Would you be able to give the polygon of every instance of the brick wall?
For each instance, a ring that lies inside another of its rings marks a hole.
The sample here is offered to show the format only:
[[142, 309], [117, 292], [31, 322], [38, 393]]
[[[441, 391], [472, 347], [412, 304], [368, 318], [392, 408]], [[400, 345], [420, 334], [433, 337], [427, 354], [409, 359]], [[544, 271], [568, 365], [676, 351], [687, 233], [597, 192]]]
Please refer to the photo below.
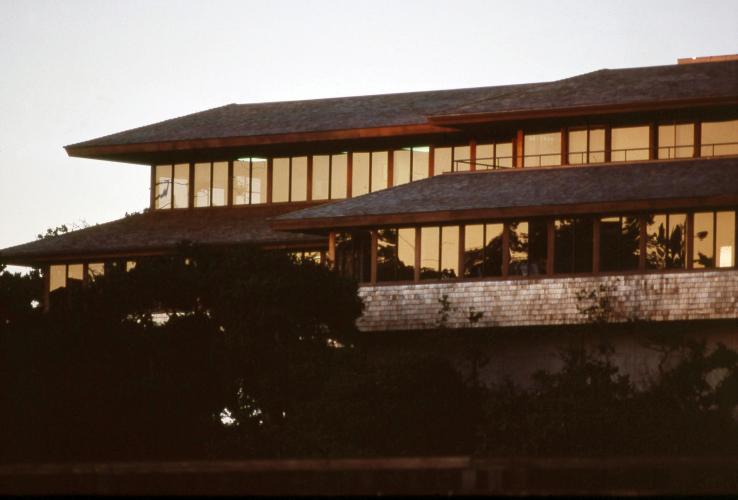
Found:
[[[447, 317], [444, 324], [449, 328], [471, 327], [521, 326], [582, 323], [595, 319], [617, 322], [632, 320], [694, 320], [738, 318], [738, 270], [660, 273], [619, 276], [597, 276], [558, 278], [451, 282], [441, 283], [364, 286], [360, 287], [359, 294], [365, 302], [365, 313], [356, 323], [362, 331], [402, 330], [415, 330], [436, 328], [443, 322], [439, 298], [447, 297]], [[470, 313], [483, 313], [476, 322], [469, 320]]]

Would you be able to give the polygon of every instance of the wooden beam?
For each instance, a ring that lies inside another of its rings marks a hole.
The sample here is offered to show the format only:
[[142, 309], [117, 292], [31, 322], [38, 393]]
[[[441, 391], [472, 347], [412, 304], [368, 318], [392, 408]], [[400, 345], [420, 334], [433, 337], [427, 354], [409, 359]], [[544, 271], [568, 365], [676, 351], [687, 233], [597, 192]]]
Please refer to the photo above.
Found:
[[518, 129], [516, 134], [515, 141], [514, 149], [515, 155], [515, 167], [520, 168], [524, 167], [524, 134], [522, 129]]
[[328, 236], [329, 236], [328, 241], [328, 269], [335, 269], [336, 253], [336, 232], [330, 232]]

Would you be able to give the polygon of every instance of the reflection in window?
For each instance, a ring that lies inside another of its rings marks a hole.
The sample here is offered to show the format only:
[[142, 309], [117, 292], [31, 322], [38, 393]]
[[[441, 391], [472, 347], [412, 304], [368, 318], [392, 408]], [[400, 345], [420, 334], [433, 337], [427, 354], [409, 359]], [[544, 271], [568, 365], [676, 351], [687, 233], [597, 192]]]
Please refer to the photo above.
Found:
[[579, 164], [600, 163], [605, 161], [605, 132], [604, 128], [590, 128], [592, 129], [576, 130], [569, 131], [568, 158], [568, 163], [574, 165]]
[[227, 196], [228, 162], [217, 162], [215, 163], [199, 163], [194, 165], [194, 203], [195, 207], [221, 206], [225, 206], [227, 202]]
[[88, 280], [93, 281], [100, 277], [104, 275], [104, 263], [100, 262], [101, 263], [88, 263]]
[[[371, 267], [370, 262], [371, 254], [370, 250], [371, 238], [369, 231], [358, 231], [351, 233], [336, 233], [336, 269], [341, 275], [350, 277], [360, 282], [366, 282], [370, 280]], [[313, 252], [318, 254], [319, 257], [319, 252]]]
[[509, 224], [509, 249], [510, 253], [509, 270], [509, 275], [532, 275], [545, 274], [547, 259], [547, 225], [545, 221], [536, 220], [530, 221], [513, 222]]
[[554, 220], [554, 273], [582, 273], [593, 272], [593, 226], [591, 218], [581, 217], [579, 218], [566, 218]]
[[637, 126], [635, 127], [620, 127], [611, 129], [611, 161], [615, 162], [620, 161], [628, 161], [647, 160], [650, 158], [649, 149], [649, 126]]
[[377, 267], [377, 281], [414, 280], [415, 228], [403, 228], [401, 229], [378, 229]]
[[716, 267], [725, 268], [735, 267], [736, 229], [736, 213], [733, 211], [716, 212], [716, 249], [718, 262]]
[[694, 214], [693, 268], [735, 267], [736, 232], [735, 234], [736, 215], [734, 211], [723, 211], [719, 212], [702, 212]]
[[464, 255], [464, 277], [502, 276], [502, 264], [503, 248], [502, 243], [504, 226], [501, 222], [494, 224], [488, 224], [466, 225], [465, 230]]
[[688, 123], [684, 124], [660, 125], [658, 128], [658, 159], [685, 158], [692, 157], [694, 153], [694, 124]]
[[663, 269], [684, 268], [686, 264], [686, 214], [656, 214], [647, 216], [646, 238], [646, 268], [651, 269]]
[[600, 219], [600, 270], [605, 271], [611, 271], [634, 270], [638, 269], [640, 252], [640, 223], [637, 217], [608, 217]]
[[262, 158], [242, 158], [233, 162], [233, 205], [240, 205], [266, 203], [267, 160]]
[[267, 202], [268, 193], [267, 189], [268, 171], [268, 160], [261, 158], [251, 158], [250, 204], [259, 204]]
[[561, 165], [561, 132], [552, 132], [554, 133], [532, 134], [526, 134], [524, 138], [524, 167], [551, 166]]
[[211, 163], [199, 163], [194, 165], [194, 172], [195, 176], [194, 183], [194, 203], [195, 207], [206, 207], [210, 206], [211, 171]]
[[440, 227], [421, 227], [421, 248], [420, 275], [421, 279], [436, 279], [440, 278], [440, 254], [441, 250], [440, 245]]
[[429, 177], [428, 176], [429, 168], [429, 147], [412, 147], [394, 151], [393, 154], [393, 185], [399, 185]]
[[174, 166], [174, 178], [173, 182], [174, 186], [173, 191], [173, 208], [187, 208], [189, 205], [189, 164], [178, 164]]
[[67, 274], [66, 265], [49, 265], [49, 290], [53, 291], [60, 288], [66, 287], [66, 278]]
[[154, 188], [155, 198], [155, 209], [164, 209], [172, 207], [172, 198], [173, 194], [172, 183], [172, 165], [160, 165], [155, 167], [155, 184]]
[[481, 144], [476, 145], [476, 151], [475, 168], [478, 170], [485, 170], [503, 167], [513, 167], [513, 149], [512, 142], [501, 142], [503, 143]]
[[710, 156], [733, 155], [738, 154], [738, 120], [729, 120], [731, 121], [711, 122], [703, 122], [701, 125], [701, 156]]
[[459, 226], [443, 226], [441, 229], [441, 278], [455, 278], [459, 276]]

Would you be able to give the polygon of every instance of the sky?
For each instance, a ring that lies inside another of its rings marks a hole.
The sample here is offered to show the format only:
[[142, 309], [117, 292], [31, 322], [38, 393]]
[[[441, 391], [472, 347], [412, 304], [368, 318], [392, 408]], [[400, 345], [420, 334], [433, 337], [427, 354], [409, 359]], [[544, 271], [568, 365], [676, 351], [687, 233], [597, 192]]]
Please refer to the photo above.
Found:
[[738, 53], [738, 0], [536, 1], [457, 0], [285, 1], [41, 0], [0, 0], [0, 248], [30, 241], [50, 227], [92, 224], [113, 220], [148, 206], [149, 167], [68, 157], [62, 146], [230, 103], [246, 103], [494, 85], [555, 80], [598, 69], [674, 64], [677, 58]]

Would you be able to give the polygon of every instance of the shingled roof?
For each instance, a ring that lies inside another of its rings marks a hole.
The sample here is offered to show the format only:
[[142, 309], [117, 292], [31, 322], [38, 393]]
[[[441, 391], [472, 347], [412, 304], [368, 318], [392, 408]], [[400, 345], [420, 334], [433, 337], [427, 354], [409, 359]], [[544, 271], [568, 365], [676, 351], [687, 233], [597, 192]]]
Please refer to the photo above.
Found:
[[102, 258], [117, 255], [138, 255], [153, 254], [171, 251], [183, 242], [189, 242], [208, 245], [223, 245], [244, 244], [266, 246], [326, 246], [325, 237], [295, 233], [285, 233], [272, 230], [269, 225], [268, 216], [284, 212], [286, 207], [263, 206], [259, 207], [235, 207], [171, 210], [158, 210], [142, 214], [136, 214], [125, 218], [75, 231], [55, 237], [35, 241], [0, 250], [0, 262], [23, 265], [54, 260], [72, 260], [76, 258]]
[[[249, 144], [259, 144], [260, 138], [286, 136], [293, 142], [296, 134], [372, 129], [401, 126], [426, 126], [425, 132], [449, 130], [437, 127], [439, 123], [463, 121], [464, 117], [498, 114], [505, 115], [517, 111], [546, 110], [614, 105], [623, 106], [639, 104], [738, 98], [738, 60], [706, 64], [673, 65], [597, 71], [553, 82], [460, 89], [251, 104], [232, 104], [66, 146], [68, 153], [75, 156], [96, 157], [95, 151], [101, 148], [120, 147], [131, 153], [132, 146], [194, 141], [221, 140], [237, 138], [254, 138]], [[161, 147], [149, 150], [161, 152]]]
[[709, 200], [719, 203], [738, 204], [738, 157], [716, 159], [698, 159], [565, 167], [513, 169], [446, 174], [343, 201], [288, 213], [273, 219], [272, 226], [281, 230], [321, 230], [345, 227], [374, 226], [388, 223], [415, 223], [458, 219], [467, 215], [470, 219], [490, 215], [501, 216], [582, 213], [596, 206], [598, 211], [658, 206], [660, 200], [666, 209], [675, 200]]

